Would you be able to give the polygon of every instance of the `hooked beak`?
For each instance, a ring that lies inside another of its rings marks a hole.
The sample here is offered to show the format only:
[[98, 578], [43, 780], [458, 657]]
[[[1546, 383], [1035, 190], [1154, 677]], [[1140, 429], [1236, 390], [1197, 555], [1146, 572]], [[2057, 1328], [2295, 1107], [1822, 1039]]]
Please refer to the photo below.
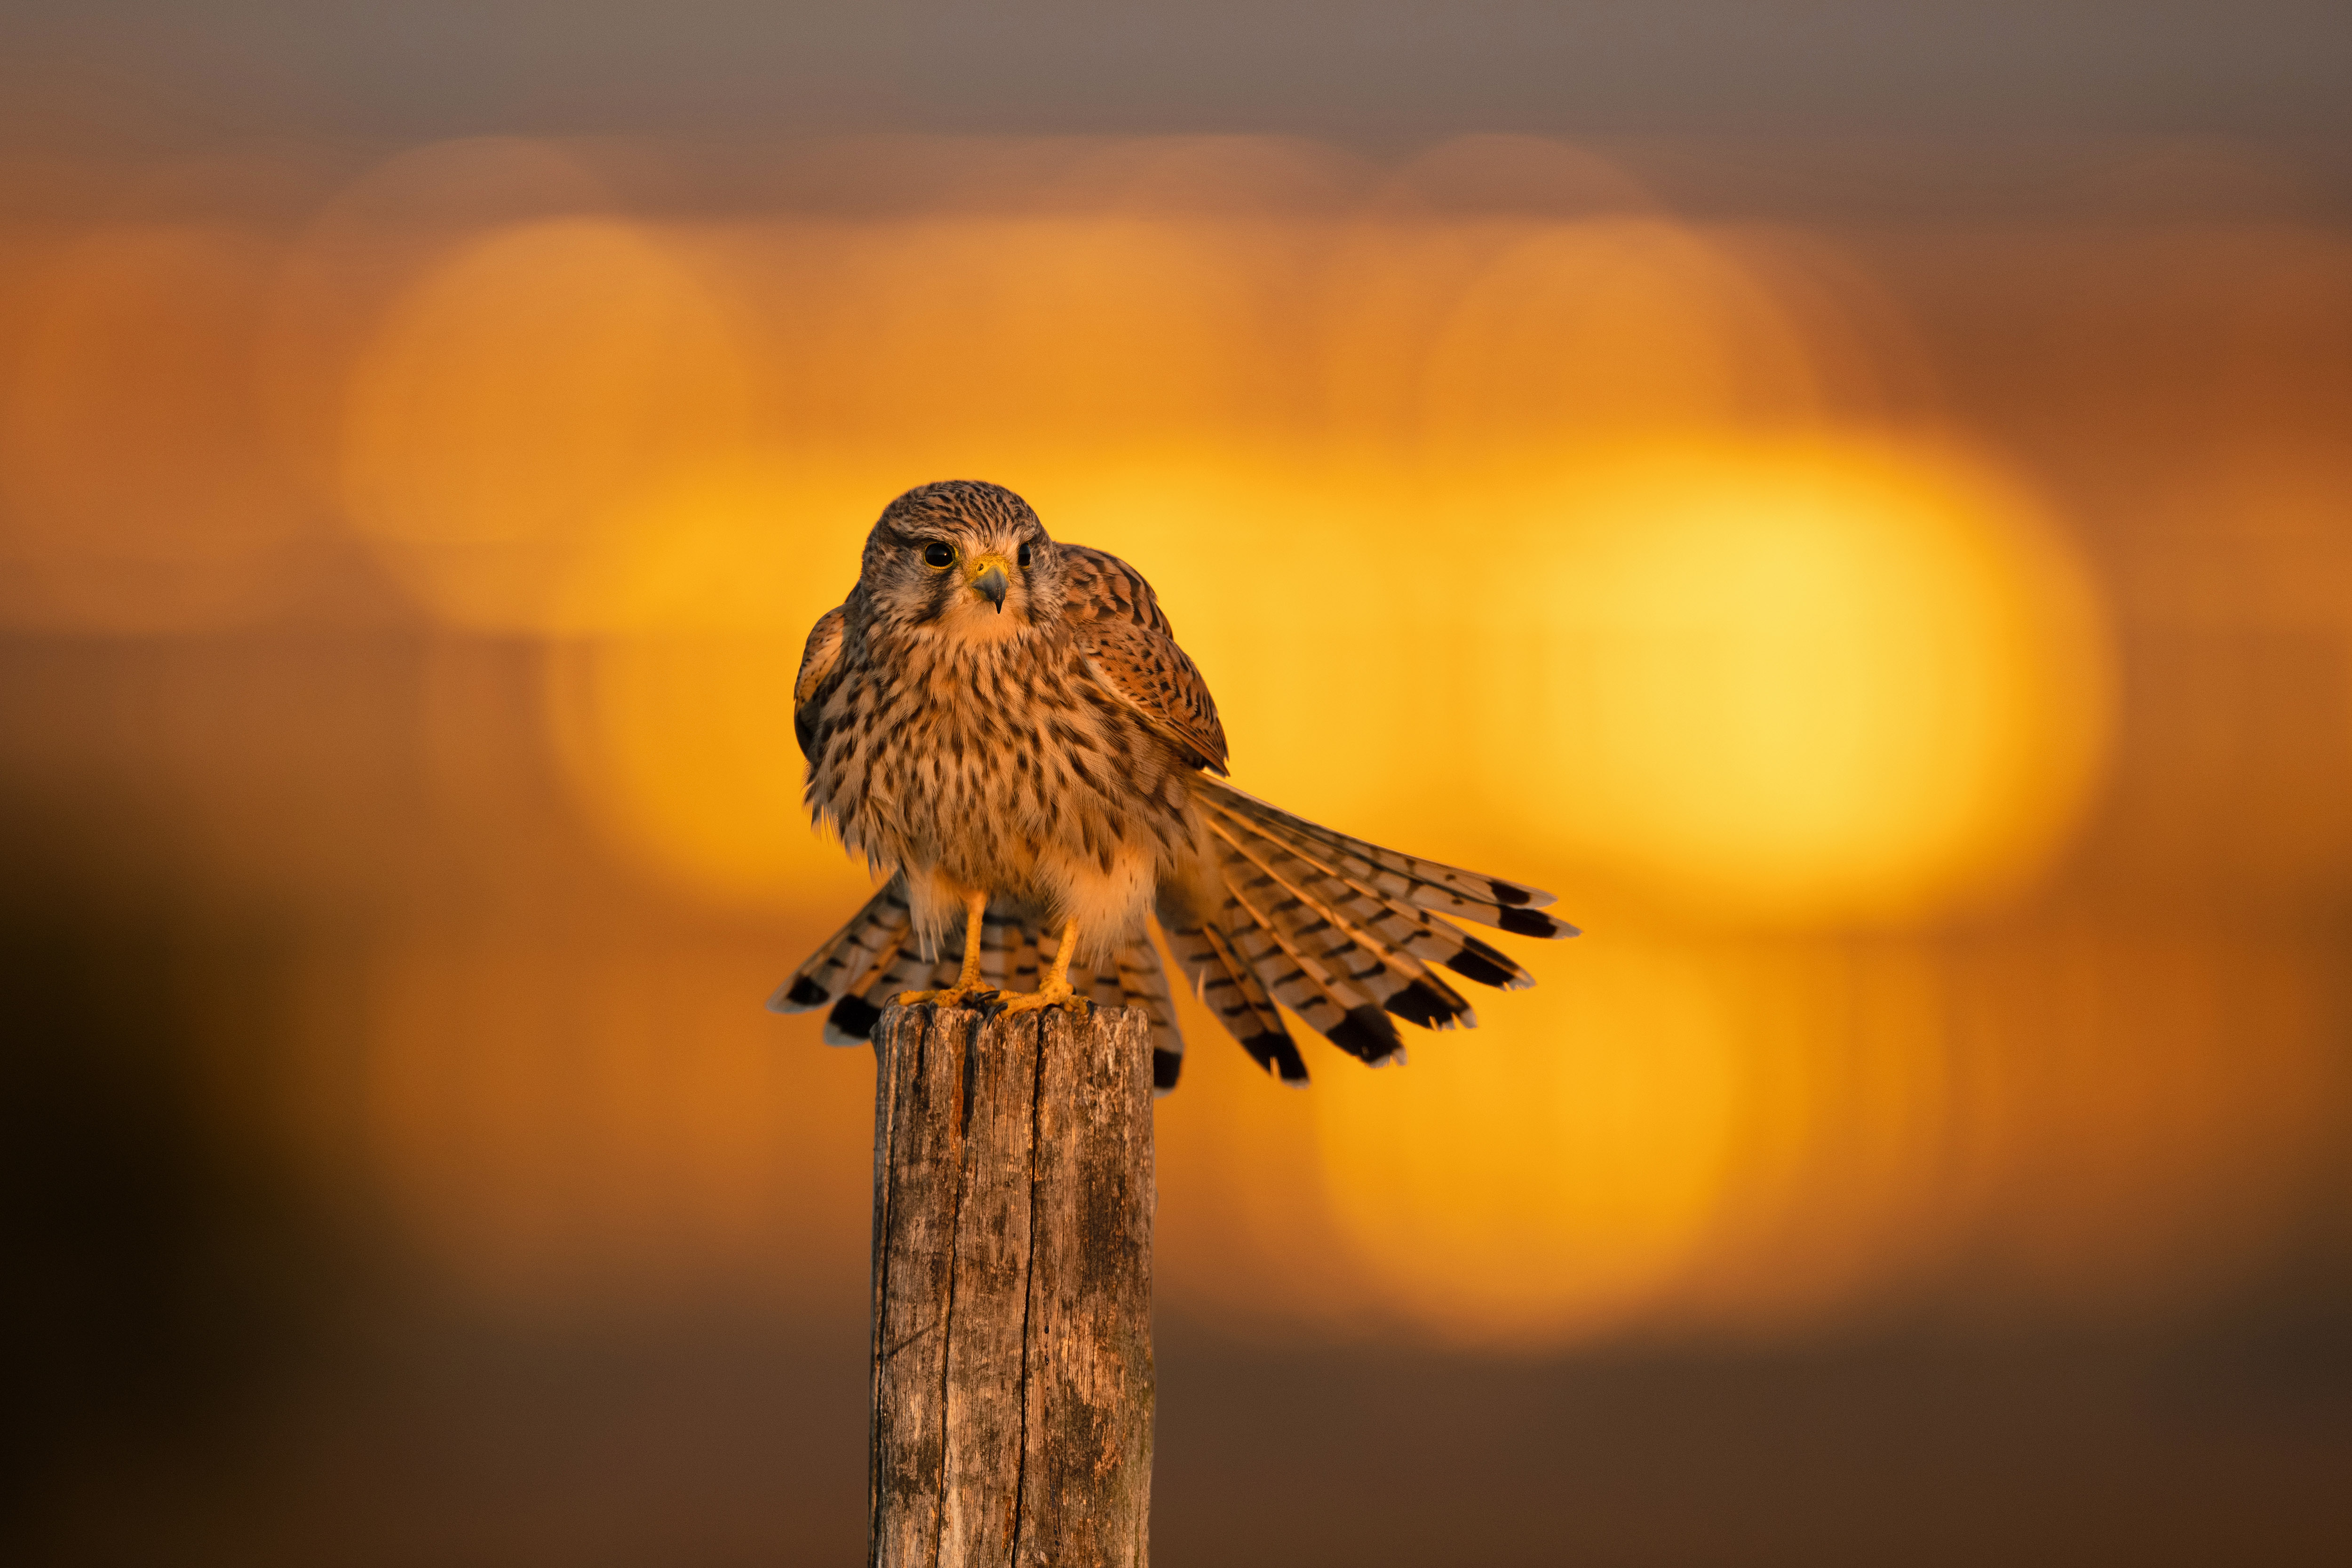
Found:
[[1000, 615], [1009, 590], [1009, 581], [1003, 559], [992, 556], [982, 556], [973, 563], [978, 569], [970, 579], [970, 585], [990, 601]]

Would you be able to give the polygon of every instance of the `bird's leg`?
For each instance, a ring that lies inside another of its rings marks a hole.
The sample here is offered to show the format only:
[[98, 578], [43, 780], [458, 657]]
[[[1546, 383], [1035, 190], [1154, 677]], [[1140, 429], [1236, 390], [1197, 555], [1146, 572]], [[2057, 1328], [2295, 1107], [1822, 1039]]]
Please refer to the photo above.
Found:
[[981, 982], [981, 961], [984, 916], [988, 895], [982, 890], [966, 894], [967, 924], [963, 953], [958, 979], [954, 986], [942, 990], [901, 992], [897, 999], [900, 1005], [931, 1005], [944, 1006], [961, 1006], [984, 1004], [994, 998], [994, 990]]
[[1060, 1005], [1075, 1012], [1085, 1010], [1090, 1004], [1076, 995], [1066, 976], [1076, 947], [1077, 926], [1075, 919], [1066, 924], [1055, 958], [1047, 974], [1034, 993], [1005, 994], [1001, 1009], [1007, 1013], [1020, 1013]]

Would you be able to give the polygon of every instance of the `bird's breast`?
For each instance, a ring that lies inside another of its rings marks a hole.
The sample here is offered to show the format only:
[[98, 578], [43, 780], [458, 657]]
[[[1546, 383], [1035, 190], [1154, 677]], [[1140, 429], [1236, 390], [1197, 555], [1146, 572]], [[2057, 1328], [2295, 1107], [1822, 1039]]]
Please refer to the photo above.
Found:
[[1066, 883], [1092, 866], [1106, 877], [1140, 854], [1157, 864], [1185, 838], [1183, 767], [1171, 750], [1092, 679], [1076, 648], [1033, 644], [915, 651], [871, 658], [829, 700], [810, 771], [810, 804], [880, 868], [938, 869], [971, 886], [1006, 890]]

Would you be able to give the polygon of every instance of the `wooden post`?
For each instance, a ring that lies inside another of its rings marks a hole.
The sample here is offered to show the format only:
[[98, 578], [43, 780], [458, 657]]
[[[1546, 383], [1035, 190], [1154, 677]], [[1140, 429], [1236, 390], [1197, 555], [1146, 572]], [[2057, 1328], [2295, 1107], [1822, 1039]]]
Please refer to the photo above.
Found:
[[868, 1557], [875, 1568], [1145, 1568], [1155, 1384], [1150, 1332], [1150, 1246], [1153, 1187], [1151, 1056], [1147, 1016], [1138, 1009], [1098, 1009], [1087, 1019], [1058, 1010], [985, 1020], [971, 1011], [891, 1007], [878, 1019]]

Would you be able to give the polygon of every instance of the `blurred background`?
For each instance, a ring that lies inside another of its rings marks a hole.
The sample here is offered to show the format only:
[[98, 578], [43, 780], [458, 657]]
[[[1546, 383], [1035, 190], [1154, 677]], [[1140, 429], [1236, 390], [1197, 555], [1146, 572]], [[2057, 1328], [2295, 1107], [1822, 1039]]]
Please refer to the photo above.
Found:
[[1311, 1090], [1279, 1090], [1195, 1009], [1184, 1084], [1160, 1106], [1158, 1559], [1163, 1563], [2337, 1563], [2352, 1543], [2352, 13], [2306, 5], [242, 5], [10, 3], [0, 35], [0, 1554], [31, 1564], [740, 1564], [855, 1562], [862, 1545], [871, 1059], [759, 1005], [866, 885], [801, 814], [788, 687], [808, 625], [852, 584], [862, 534], [892, 494], [938, 477], [991, 478], [1146, 573], [1221, 701], [1242, 786], [1359, 834], [1554, 888], [1581, 940], [1516, 950], [1543, 981], [1377, 1076], [1310, 1042]]

